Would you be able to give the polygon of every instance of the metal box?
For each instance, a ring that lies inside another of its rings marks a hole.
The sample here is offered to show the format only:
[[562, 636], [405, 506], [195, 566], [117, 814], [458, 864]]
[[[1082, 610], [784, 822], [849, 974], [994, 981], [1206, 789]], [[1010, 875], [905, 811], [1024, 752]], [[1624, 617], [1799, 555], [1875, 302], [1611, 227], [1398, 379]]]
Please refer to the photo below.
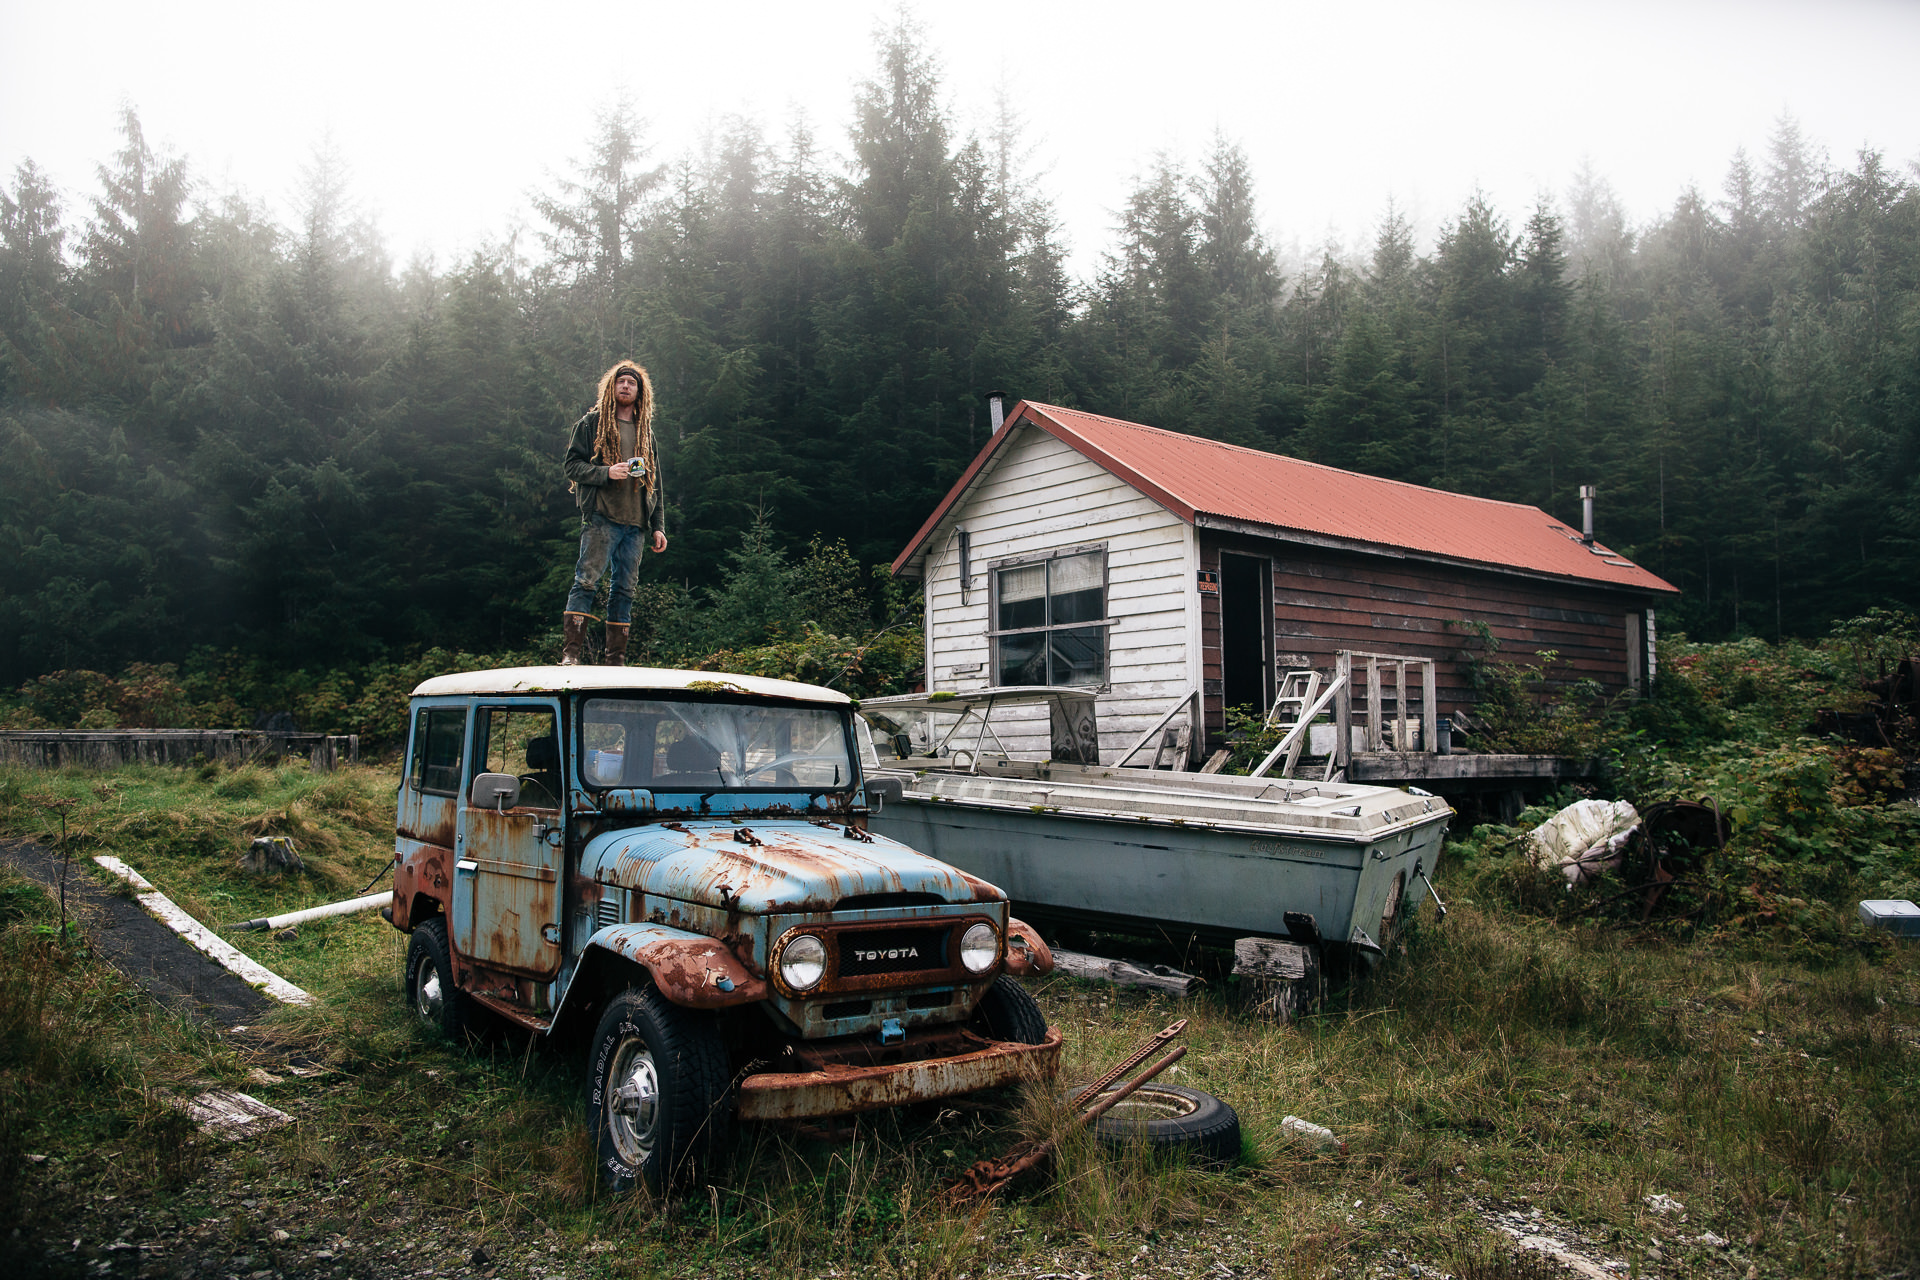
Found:
[[1920, 937], [1920, 907], [1908, 900], [1870, 900], [1860, 902], [1858, 910], [1862, 922], [1870, 928], [1879, 928], [1903, 937]]

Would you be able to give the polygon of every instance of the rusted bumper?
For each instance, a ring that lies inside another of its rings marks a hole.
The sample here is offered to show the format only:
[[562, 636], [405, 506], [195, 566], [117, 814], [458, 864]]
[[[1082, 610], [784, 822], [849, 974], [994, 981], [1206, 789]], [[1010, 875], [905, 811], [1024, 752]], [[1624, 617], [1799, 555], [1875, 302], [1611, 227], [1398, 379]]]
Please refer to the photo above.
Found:
[[1020, 1082], [1050, 1079], [1057, 1071], [1062, 1042], [1060, 1030], [1049, 1027], [1044, 1042], [1038, 1045], [997, 1042], [975, 1052], [924, 1061], [869, 1067], [833, 1067], [815, 1072], [764, 1073], [746, 1077], [737, 1088], [738, 1115], [746, 1120], [799, 1119], [845, 1114], [948, 1097]]

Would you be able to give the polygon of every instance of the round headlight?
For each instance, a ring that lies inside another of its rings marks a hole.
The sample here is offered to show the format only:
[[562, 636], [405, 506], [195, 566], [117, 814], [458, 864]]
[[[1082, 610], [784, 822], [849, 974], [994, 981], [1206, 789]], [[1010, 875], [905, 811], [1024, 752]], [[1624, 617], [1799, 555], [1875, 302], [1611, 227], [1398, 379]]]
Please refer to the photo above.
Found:
[[779, 967], [782, 978], [789, 987], [797, 991], [809, 989], [820, 981], [824, 973], [826, 962], [826, 948], [817, 936], [802, 934], [790, 940], [781, 952]]
[[998, 934], [992, 926], [984, 922], [977, 922], [967, 929], [961, 941], [961, 958], [966, 969], [974, 973], [981, 973], [991, 968], [998, 958], [999, 942]]

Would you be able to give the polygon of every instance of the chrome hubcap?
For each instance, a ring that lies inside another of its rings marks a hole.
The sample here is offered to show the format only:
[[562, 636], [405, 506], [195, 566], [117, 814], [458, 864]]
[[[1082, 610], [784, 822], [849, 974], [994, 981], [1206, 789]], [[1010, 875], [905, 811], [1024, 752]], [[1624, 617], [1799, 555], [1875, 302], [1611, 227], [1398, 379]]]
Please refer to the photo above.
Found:
[[415, 980], [417, 1012], [422, 1019], [432, 1024], [440, 1021], [444, 1004], [444, 995], [440, 973], [435, 965], [428, 961], [423, 961], [416, 970]]
[[634, 1165], [642, 1164], [655, 1149], [660, 1121], [660, 1096], [658, 1076], [653, 1058], [642, 1041], [633, 1040], [622, 1046], [616, 1057], [610, 1079], [608, 1126], [617, 1151], [623, 1160]]

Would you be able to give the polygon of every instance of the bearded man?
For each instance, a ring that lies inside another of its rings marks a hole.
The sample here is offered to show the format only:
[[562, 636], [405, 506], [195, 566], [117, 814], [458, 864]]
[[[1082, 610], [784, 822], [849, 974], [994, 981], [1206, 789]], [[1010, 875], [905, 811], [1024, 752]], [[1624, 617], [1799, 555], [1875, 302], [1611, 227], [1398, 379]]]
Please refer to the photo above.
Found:
[[600, 379], [598, 404], [574, 425], [565, 459], [565, 472], [582, 518], [578, 559], [563, 618], [564, 638], [561, 665], [579, 664], [596, 591], [603, 573], [611, 573], [603, 664], [624, 666], [640, 557], [647, 544], [656, 555], [665, 552], [664, 499], [651, 424], [654, 410], [653, 390], [646, 370], [636, 362], [623, 359]]

